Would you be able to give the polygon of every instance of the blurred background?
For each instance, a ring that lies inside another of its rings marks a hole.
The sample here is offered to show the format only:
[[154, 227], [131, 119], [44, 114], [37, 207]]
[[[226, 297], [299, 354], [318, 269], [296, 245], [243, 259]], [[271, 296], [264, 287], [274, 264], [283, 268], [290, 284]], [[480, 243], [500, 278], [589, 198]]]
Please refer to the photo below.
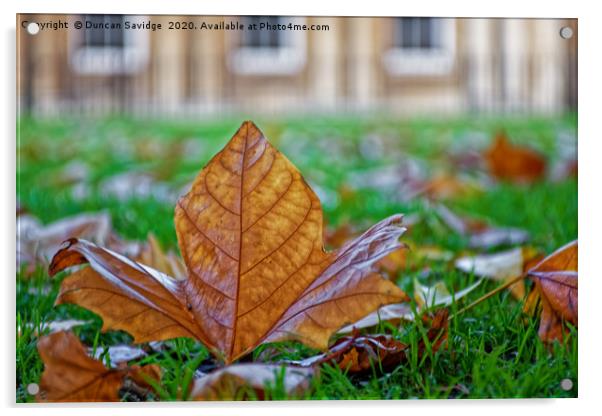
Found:
[[[324, 17], [56, 15], [18, 15], [17, 20], [18, 82], [17, 196], [21, 211], [33, 216], [39, 229], [53, 222], [85, 212], [107, 212], [113, 230], [125, 238], [141, 241], [153, 233], [164, 246], [176, 248], [172, 208], [205, 163], [226, 144], [244, 119], [253, 119], [275, 146], [295, 163], [322, 201], [329, 233], [345, 225], [357, 231], [397, 211], [431, 218], [433, 202], [482, 215], [489, 222], [531, 230], [534, 244], [550, 249], [576, 235], [577, 180], [577, 20], [565, 19], [466, 19], [415, 17], [361, 18]], [[414, 239], [460, 250], [468, 246], [465, 236], [453, 236], [429, 220], [414, 227]], [[156, 25], [144, 30], [126, 29], [126, 23]], [[25, 26], [38, 21], [42, 30], [31, 35]], [[34, 232], [28, 240], [39, 248], [41, 237]], [[284, 25], [286, 30], [260, 29], [262, 25]], [[225, 30], [222, 25], [244, 25], [245, 30]], [[305, 25], [312, 30], [290, 30], [293, 25]], [[58, 22], [68, 23], [69, 28], [52, 28]], [[84, 29], [75, 29], [76, 22], [85, 22]], [[247, 30], [254, 23], [260, 30]]]
[[[61, 20], [69, 23], [71, 29], [43, 30], [32, 36], [22, 29], [18, 29], [18, 99], [21, 113], [50, 116], [68, 113], [85, 115], [122, 114], [180, 116], [222, 115], [232, 113], [261, 114], [367, 112], [387, 112], [395, 115], [485, 113], [557, 114], [575, 111], [577, 106], [577, 19], [465, 19], [418, 17], [366, 18], [323, 17], [55, 15], [18, 15], [17, 27], [22, 28], [22, 21], [47, 22]], [[191, 30], [186, 28], [190, 23], [199, 26], [203, 24], [236, 23], [248, 24], [256, 23], [314, 25], [315, 29], [306, 31], [276, 30]], [[122, 22], [122, 29], [72, 29], [75, 21], [110, 24]], [[124, 30], [124, 20], [162, 24], [162, 30]], [[572, 28], [572, 35], [568, 40], [560, 36], [562, 27]], [[178, 22], [183, 28], [169, 30], [169, 22]]]

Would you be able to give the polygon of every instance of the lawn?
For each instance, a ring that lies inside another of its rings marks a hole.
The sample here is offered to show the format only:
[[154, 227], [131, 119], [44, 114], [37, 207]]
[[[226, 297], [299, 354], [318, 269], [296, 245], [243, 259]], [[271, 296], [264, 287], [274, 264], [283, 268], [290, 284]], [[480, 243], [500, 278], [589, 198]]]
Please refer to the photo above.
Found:
[[[347, 224], [360, 231], [389, 215], [402, 213], [415, 222], [401, 240], [416, 245], [425, 245], [458, 254], [470, 251], [466, 238], [448, 229], [434, 212], [433, 203], [420, 196], [413, 197], [396, 183], [398, 172], [409, 166], [424, 177], [458, 175], [473, 186], [436, 198], [454, 211], [489, 221], [496, 225], [517, 227], [530, 232], [529, 246], [547, 254], [577, 237], [577, 181], [575, 176], [546, 179], [528, 185], [493, 181], [480, 170], [453, 160], [487, 149], [495, 132], [503, 128], [514, 143], [525, 144], [543, 154], [552, 166], [561, 156], [561, 146], [576, 135], [576, 117], [548, 118], [507, 117], [397, 120], [387, 117], [333, 117], [264, 119], [255, 120], [268, 139], [297, 166], [322, 201], [325, 221], [330, 231]], [[145, 240], [151, 232], [165, 249], [177, 250], [173, 216], [174, 203], [209, 159], [224, 146], [243, 120], [233, 117], [214, 121], [170, 121], [115, 118], [99, 120], [54, 120], [20, 119], [18, 135], [17, 197], [21, 208], [45, 224], [83, 212], [108, 211], [115, 231], [126, 240]], [[505, 290], [450, 321], [447, 347], [422, 355], [412, 354], [408, 362], [384, 374], [376, 370], [367, 376], [351, 375], [333, 365], [323, 364], [306, 399], [380, 399], [577, 397], [577, 330], [573, 328], [561, 344], [544, 345], [537, 336], [538, 318], [523, 314], [522, 303]], [[65, 319], [82, 319], [91, 323], [72, 329], [84, 343], [95, 348], [131, 342], [131, 336], [124, 332], [101, 333], [102, 320], [93, 313], [74, 305], [53, 306], [64, 272], [52, 279], [41, 266], [31, 275], [22, 268], [17, 274], [16, 399], [20, 402], [35, 401], [26, 391], [29, 383], [38, 383], [44, 367], [35, 347], [42, 323]], [[177, 400], [198, 371], [209, 371], [215, 364], [204, 345], [189, 339], [174, 339], [160, 351], [151, 350], [137, 364], [158, 363], [164, 372], [156, 400]], [[412, 296], [414, 279], [429, 285], [442, 280], [454, 292], [474, 283], [478, 277], [455, 270], [447, 261], [425, 261], [421, 265], [398, 271], [395, 282]], [[318, 352], [296, 342], [259, 346], [247, 360], [260, 358], [265, 361], [305, 358]], [[425, 329], [419, 320], [397, 325], [382, 322], [376, 330], [388, 333], [413, 346], [423, 337]], [[470, 303], [501, 283], [487, 280], [467, 296]], [[268, 389], [268, 398], [287, 398], [278, 383]], [[450, 305], [451, 315], [468, 303], [464, 298]], [[561, 388], [562, 379], [571, 379], [574, 387], [567, 391]], [[127, 394], [123, 400], [137, 400]]]

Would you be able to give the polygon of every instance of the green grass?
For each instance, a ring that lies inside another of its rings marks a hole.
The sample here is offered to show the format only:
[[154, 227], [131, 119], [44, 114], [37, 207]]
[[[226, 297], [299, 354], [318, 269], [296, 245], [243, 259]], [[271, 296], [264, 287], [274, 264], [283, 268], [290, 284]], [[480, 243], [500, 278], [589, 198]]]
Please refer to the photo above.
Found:
[[[201, 122], [180, 122], [110, 119], [97, 121], [61, 120], [44, 121], [26, 118], [20, 122], [18, 147], [19, 153], [17, 194], [20, 204], [44, 223], [86, 211], [109, 211], [116, 231], [126, 239], [145, 239], [151, 231], [165, 247], [176, 248], [172, 203], [150, 196], [120, 199], [103, 192], [102, 182], [116, 174], [131, 171], [147, 173], [176, 192], [189, 183], [204, 164], [225, 144], [243, 118]], [[345, 198], [340, 190], [349, 186], [355, 174], [399, 162], [400, 153], [425, 162], [430, 173], [453, 170], [446, 159], [449, 149], [485, 145], [492, 134], [503, 126], [515, 142], [527, 143], [545, 153], [551, 161], [557, 158], [555, 138], [559, 131], [575, 131], [576, 119], [570, 116], [559, 119], [508, 118], [435, 120], [395, 120], [383, 118], [335, 118], [257, 120], [267, 137], [296, 164], [310, 183], [316, 187], [322, 199], [326, 222], [332, 226], [348, 222], [361, 229], [393, 213], [418, 214], [421, 220], [402, 239], [419, 244], [435, 245], [457, 253], [467, 249], [466, 239], [449, 231], [426, 203], [419, 199], [402, 202], [377, 189], [358, 189]], [[306, 399], [500, 398], [541, 397], [577, 397], [577, 332], [574, 328], [563, 344], [557, 343], [550, 347], [541, 343], [537, 335], [538, 319], [523, 315], [521, 304], [504, 291], [450, 321], [448, 347], [420, 357], [413, 353], [407, 363], [384, 375], [376, 369], [366, 376], [354, 376], [325, 363]], [[531, 245], [548, 253], [577, 237], [577, 183], [573, 177], [559, 182], [546, 181], [527, 186], [499, 184], [486, 187], [483, 192], [446, 200], [447, 205], [461, 213], [483, 217], [496, 224], [524, 228], [532, 234]], [[93, 313], [73, 305], [53, 306], [63, 274], [51, 280], [41, 268], [33, 276], [17, 273], [17, 310], [16, 371], [17, 401], [34, 401], [25, 390], [29, 383], [38, 383], [44, 367], [35, 348], [41, 323], [70, 318], [88, 320], [92, 323], [73, 330], [87, 346], [105, 346], [131, 342], [132, 338], [124, 332], [101, 333], [102, 320]], [[136, 364], [159, 363], [164, 373], [156, 400], [178, 400], [185, 397], [186, 388], [198, 368], [211, 369], [214, 363], [205, 347], [192, 339], [169, 340], [167, 350], [151, 353]], [[423, 269], [402, 271], [396, 282], [411, 295], [415, 276], [425, 285], [442, 280], [455, 291], [474, 283], [476, 277], [456, 271], [444, 262], [424, 264], [430, 268], [426, 277]], [[246, 359], [301, 359], [317, 352], [300, 344], [289, 342], [259, 347]], [[72, 183], [61, 172], [73, 160], [86, 163], [89, 173], [86, 180], [89, 194], [81, 199], [74, 196]], [[378, 330], [389, 332], [412, 347], [423, 337], [425, 329], [420, 323], [405, 323], [399, 327], [383, 323]], [[385, 150], [368, 157], [362, 153], [361, 143], [377, 135]], [[487, 281], [469, 295], [469, 302], [495, 288], [497, 283]], [[267, 391], [269, 399], [287, 398], [278, 382]], [[571, 391], [562, 390], [559, 383], [567, 377], [575, 384]], [[451, 314], [466, 303], [452, 304]]]

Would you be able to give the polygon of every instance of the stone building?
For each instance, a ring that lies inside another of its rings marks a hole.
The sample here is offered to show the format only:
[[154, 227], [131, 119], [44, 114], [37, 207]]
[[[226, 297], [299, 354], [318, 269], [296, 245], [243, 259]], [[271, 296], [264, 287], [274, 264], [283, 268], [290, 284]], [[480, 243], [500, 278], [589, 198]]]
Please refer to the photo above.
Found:
[[[122, 113], [176, 115], [218, 114], [232, 112], [296, 113], [386, 111], [394, 114], [488, 112], [551, 114], [577, 110], [577, 19], [502, 19], [307, 17], [271, 17], [72, 15], [18, 15], [17, 20], [18, 88], [19, 110], [40, 115]], [[31, 22], [55, 22], [60, 20], [69, 23], [69, 29], [52, 30], [51, 25], [34, 35], [29, 34], [25, 27]], [[225, 30], [225, 25], [262, 25], [272, 29], [254, 30]], [[566, 39], [559, 35], [562, 27], [572, 28], [572, 37]], [[74, 30], [76, 21], [87, 22], [89, 29]], [[280, 24], [285, 30], [273, 29]], [[314, 30], [293, 30], [305, 27]]]

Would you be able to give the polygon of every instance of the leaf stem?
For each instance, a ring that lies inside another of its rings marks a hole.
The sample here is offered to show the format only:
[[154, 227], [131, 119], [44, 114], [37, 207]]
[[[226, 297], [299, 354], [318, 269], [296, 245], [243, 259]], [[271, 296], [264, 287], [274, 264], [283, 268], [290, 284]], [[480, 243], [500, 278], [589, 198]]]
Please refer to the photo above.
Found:
[[449, 317], [447, 321], [450, 321], [457, 316], [465, 312], [470, 309], [489, 298], [518, 282], [526, 277], [526, 274], [522, 274], [508, 281], [496, 288], [482, 296], [468, 305], [458, 311], [454, 314]]

